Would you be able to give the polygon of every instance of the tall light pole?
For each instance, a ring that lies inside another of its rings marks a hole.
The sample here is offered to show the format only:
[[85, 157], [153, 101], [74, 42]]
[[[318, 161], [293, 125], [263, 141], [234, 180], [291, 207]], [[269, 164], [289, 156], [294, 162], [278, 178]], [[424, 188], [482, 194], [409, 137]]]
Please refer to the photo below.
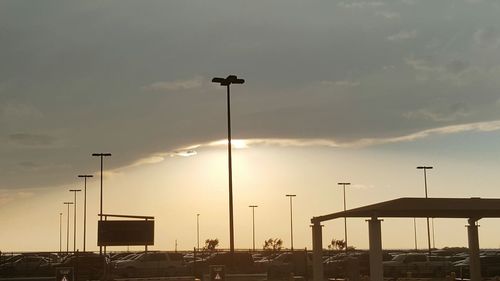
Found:
[[[110, 154], [112, 153], [93, 153], [92, 156], [100, 157], [100, 207], [99, 220], [102, 221], [103, 207], [103, 157], [113, 156]], [[102, 246], [99, 246], [99, 254], [102, 255]]]
[[87, 178], [90, 178], [94, 176], [92, 175], [78, 175], [79, 178], [84, 178], [84, 214], [83, 233], [83, 252], [87, 251], [86, 250], [86, 204], [86, 186]]
[[199, 218], [200, 214], [197, 214], [197, 248], [198, 252], [200, 250], [199, 239]]
[[62, 251], [62, 212], [60, 212], [59, 215], [59, 252], [61, 255]]
[[414, 241], [415, 251], [419, 250], [418, 249], [417, 244], [417, 237], [416, 222], [416, 218], [413, 218], [414, 235]]
[[212, 83], [217, 83], [223, 86], [227, 86], [227, 118], [228, 140], [228, 164], [229, 198], [229, 216], [230, 238], [230, 253], [231, 257], [234, 257], [234, 236], [233, 213], [233, 205], [232, 182], [232, 173], [231, 138], [231, 122], [230, 99], [230, 84], [244, 84], [245, 80], [237, 77], [236, 75], [230, 75], [225, 78], [216, 77], [212, 79]]
[[[344, 233], [345, 251], [347, 256], [348, 250], [348, 246], [347, 241], [348, 243], [347, 236], [347, 223], [346, 216], [344, 216]], [[351, 185], [351, 183], [347, 182], [340, 182], [337, 184], [343, 186], [343, 201], [344, 213], [346, 210], [346, 191], [345, 189], [346, 185]]]
[[[419, 169], [423, 170], [424, 178], [425, 196], [425, 198], [428, 198], [427, 183], [426, 175], [426, 171], [429, 169], [433, 169], [433, 167], [431, 166], [418, 166], [417, 169]], [[430, 232], [429, 221], [429, 217], [426, 218], [427, 226], [428, 245], [428, 251], [429, 257], [431, 254], [431, 243]]]
[[253, 232], [252, 230], [253, 234], [253, 251], [255, 251], [255, 208], [259, 206], [255, 205], [251, 205], [248, 207], [252, 208], [252, 224], [253, 228], [252, 226]]
[[290, 205], [290, 220], [291, 238], [291, 251], [293, 251], [293, 223], [292, 200], [293, 197], [297, 197], [296, 196], [295, 194], [287, 194], [286, 197], [289, 197]]
[[67, 205], [67, 235], [66, 239], [67, 245], [66, 249], [66, 253], [69, 253], [69, 221], [70, 205], [74, 203], [72, 202], [64, 202], [63, 204]]
[[81, 189], [70, 189], [69, 191], [74, 193], [74, 252], [76, 252], [76, 238], [77, 222], [76, 224], [77, 216], [77, 196], [77, 192], [81, 192]]

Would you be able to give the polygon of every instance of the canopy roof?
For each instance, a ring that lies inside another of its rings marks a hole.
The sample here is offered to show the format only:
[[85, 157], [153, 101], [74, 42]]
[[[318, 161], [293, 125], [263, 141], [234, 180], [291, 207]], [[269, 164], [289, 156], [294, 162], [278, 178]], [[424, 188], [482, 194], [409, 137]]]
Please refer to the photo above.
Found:
[[414, 217], [447, 218], [471, 218], [475, 219], [486, 218], [496, 218], [500, 217], [500, 199], [464, 198], [400, 198], [375, 204], [326, 215], [312, 218], [310, 222], [315, 223], [345, 217], [406, 217], [410, 218]]

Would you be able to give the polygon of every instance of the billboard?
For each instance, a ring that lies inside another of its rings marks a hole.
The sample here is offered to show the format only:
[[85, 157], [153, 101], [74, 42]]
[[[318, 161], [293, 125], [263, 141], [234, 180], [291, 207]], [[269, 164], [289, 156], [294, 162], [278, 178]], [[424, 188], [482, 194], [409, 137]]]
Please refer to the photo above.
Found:
[[98, 246], [117, 246], [140, 245], [154, 245], [154, 221], [150, 220], [112, 220], [108, 221], [98, 221]]

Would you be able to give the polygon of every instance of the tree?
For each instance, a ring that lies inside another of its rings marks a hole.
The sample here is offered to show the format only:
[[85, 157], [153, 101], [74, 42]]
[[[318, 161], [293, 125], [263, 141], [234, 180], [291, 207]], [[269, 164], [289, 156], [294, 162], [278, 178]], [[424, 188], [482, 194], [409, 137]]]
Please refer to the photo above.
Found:
[[219, 243], [219, 241], [216, 237], [215, 239], [206, 239], [205, 242], [205, 246], [203, 248], [204, 251], [211, 251], [211, 252], [215, 251], [215, 250]]
[[333, 238], [328, 246], [328, 249], [333, 250], [342, 250], [344, 249], [346, 244], [344, 240], [340, 239], [338, 240], [334, 238]]
[[271, 252], [276, 252], [281, 250], [282, 248], [283, 242], [281, 239], [277, 238], [269, 238], [269, 239], [264, 241], [263, 250]]

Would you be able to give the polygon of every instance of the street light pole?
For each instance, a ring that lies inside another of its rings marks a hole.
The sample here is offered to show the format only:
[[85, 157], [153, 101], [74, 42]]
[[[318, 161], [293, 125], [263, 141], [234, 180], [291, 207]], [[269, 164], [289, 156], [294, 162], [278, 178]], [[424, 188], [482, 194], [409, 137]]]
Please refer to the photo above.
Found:
[[69, 253], [69, 221], [70, 223], [69, 218], [70, 206], [68, 206], [74, 203], [72, 202], [64, 202], [63, 204], [67, 205], [67, 235], [66, 239], [67, 245], [66, 249], [66, 253]]
[[[423, 170], [424, 178], [425, 196], [425, 198], [428, 198], [427, 183], [426, 174], [426, 170], [430, 169], [434, 169], [433, 168], [432, 166], [418, 166], [417, 169], [419, 169]], [[427, 226], [428, 245], [428, 251], [429, 257], [431, 254], [431, 243], [430, 232], [429, 221], [429, 217], [426, 218]]]
[[86, 186], [87, 178], [93, 177], [93, 175], [78, 175], [79, 178], [84, 178], [84, 215], [83, 234], [83, 252], [87, 251], [86, 250], [86, 204]]
[[[111, 153], [93, 153], [92, 156], [100, 157], [100, 207], [99, 220], [102, 221], [103, 207], [103, 157], [112, 156]], [[99, 254], [102, 255], [102, 246], [99, 246]]]
[[76, 193], [82, 191], [79, 189], [70, 189], [69, 191], [74, 193], [74, 252], [76, 252], [76, 238], [77, 222], [76, 224], [77, 216], [77, 198]]
[[60, 212], [59, 215], [59, 252], [61, 255], [62, 251], [62, 212]]
[[292, 198], [297, 196], [294, 194], [287, 194], [286, 197], [289, 197], [290, 203], [290, 220], [291, 238], [291, 250], [293, 253], [293, 220], [292, 203]]
[[[347, 222], [345, 214], [344, 217], [344, 236], [345, 248], [346, 256], [348, 252], [347, 227]], [[343, 186], [343, 201], [344, 213], [346, 210], [346, 191], [345, 189], [346, 185], [351, 185], [351, 183], [347, 182], [340, 182], [337, 184]]]
[[198, 252], [200, 250], [199, 239], [199, 218], [200, 214], [197, 214], [197, 248]]
[[252, 223], [253, 229], [252, 227], [253, 231], [253, 251], [255, 251], [255, 208], [259, 206], [255, 205], [251, 205], [248, 207], [252, 208]]
[[223, 86], [227, 86], [227, 118], [228, 140], [228, 170], [229, 192], [229, 215], [230, 237], [230, 250], [231, 260], [234, 256], [234, 236], [233, 213], [233, 204], [232, 181], [232, 161], [231, 148], [232, 150], [231, 141], [231, 122], [230, 99], [230, 84], [244, 84], [245, 80], [237, 77], [236, 75], [230, 75], [225, 78], [216, 77], [212, 79], [212, 83], [217, 83]]

